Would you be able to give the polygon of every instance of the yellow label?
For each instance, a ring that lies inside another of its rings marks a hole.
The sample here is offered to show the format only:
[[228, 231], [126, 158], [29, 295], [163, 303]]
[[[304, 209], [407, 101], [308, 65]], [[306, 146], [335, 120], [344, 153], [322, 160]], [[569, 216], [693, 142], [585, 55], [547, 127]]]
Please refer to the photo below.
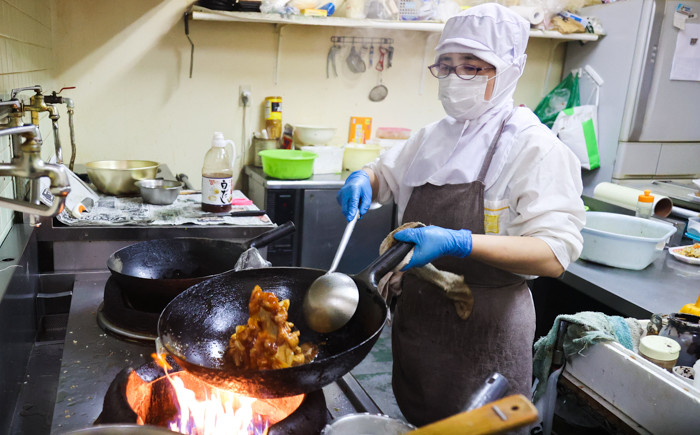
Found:
[[484, 219], [485, 234], [493, 233], [492, 234], [499, 234], [499, 216], [495, 215], [485, 214]]

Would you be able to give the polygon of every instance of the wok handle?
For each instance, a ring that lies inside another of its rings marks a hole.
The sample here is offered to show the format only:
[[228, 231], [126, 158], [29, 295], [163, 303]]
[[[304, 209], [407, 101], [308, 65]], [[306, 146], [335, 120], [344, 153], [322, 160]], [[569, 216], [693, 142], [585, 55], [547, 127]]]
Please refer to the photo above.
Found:
[[358, 274], [359, 279], [363, 280], [367, 285], [375, 289], [377, 288], [378, 281], [400, 263], [415, 245], [412, 243], [402, 242], [398, 242], [390, 248], [383, 254]]
[[296, 228], [293, 222], [289, 221], [281, 225], [276, 228], [266, 232], [252, 239], [246, 243], [248, 248], [260, 248], [266, 246], [272, 242], [294, 232]]

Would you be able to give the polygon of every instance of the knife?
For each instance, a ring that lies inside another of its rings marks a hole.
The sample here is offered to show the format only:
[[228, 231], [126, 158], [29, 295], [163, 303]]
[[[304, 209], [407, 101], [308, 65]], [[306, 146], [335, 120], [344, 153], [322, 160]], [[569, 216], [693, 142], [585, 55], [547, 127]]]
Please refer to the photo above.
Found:
[[237, 211], [220, 213], [205, 213], [204, 217], [214, 216], [218, 216], [247, 217], [253, 217], [262, 216], [266, 214], [266, 210], [245, 210], [241, 211]]

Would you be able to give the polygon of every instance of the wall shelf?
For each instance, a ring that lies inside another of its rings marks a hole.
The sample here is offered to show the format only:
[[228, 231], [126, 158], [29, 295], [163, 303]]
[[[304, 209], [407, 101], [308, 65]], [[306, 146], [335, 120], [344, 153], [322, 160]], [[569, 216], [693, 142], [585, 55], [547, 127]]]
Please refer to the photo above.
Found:
[[[283, 17], [278, 14], [265, 14], [254, 12], [233, 12], [212, 10], [195, 5], [190, 8], [191, 17], [193, 20], [256, 23], [282, 25], [286, 24], [301, 25], [381, 29], [390, 30], [402, 30], [432, 32], [441, 32], [445, 24], [441, 22], [399, 21], [365, 19], [361, 20], [339, 17], [317, 17], [299, 16]], [[530, 33], [530, 37], [562, 40], [569, 41], [594, 41], [598, 40], [598, 35], [586, 33], [564, 34], [554, 31], [539, 30], [533, 29]]]

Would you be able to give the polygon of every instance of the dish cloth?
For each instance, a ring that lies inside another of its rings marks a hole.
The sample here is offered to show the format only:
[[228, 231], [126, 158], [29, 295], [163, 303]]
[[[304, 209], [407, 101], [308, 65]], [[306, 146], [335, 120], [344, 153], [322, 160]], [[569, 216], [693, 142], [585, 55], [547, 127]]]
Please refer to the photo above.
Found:
[[[385, 300], [389, 300], [391, 296], [401, 294], [401, 280], [404, 273], [409, 273], [444, 290], [448, 298], [454, 301], [456, 311], [461, 320], [466, 320], [472, 312], [474, 301], [470, 288], [464, 281], [464, 277], [447, 271], [443, 271], [438, 269], [430, 263], [422, 267], [414, 267], [405, 272], [400, 270], [409, 263], [414, 251], [413, 248], [396, 267], [382, 277], [378, 284], [378, 290]], [[397, 242], [394, 238], [394, 234], [404, 229], [425, 226], [419, 222], [410, 222], [402, 225], [391, 232], [383, 241], [380, 246], [380, 255]]]
[[566, 358], [573, 355], [578, 354], [590, 346], [600, 342], [616, 341], [629, 350], [637, 353], [639, 340], [644, 335], [645, 331], [641, 323], [637, 319], [606, 315], [599, 312], [580, 312], [575, 314], [557, 316], [552, 327], [546, 336], [539, 338], [534, 346], [533, 372], [538, 381], [533, 397], [533, 402], [537, 402], [545, 391], [551, 367], [553, 353], [555, 349], [559, 325], [562, 320], [570, 323], [563, 340], [563, 351]]

